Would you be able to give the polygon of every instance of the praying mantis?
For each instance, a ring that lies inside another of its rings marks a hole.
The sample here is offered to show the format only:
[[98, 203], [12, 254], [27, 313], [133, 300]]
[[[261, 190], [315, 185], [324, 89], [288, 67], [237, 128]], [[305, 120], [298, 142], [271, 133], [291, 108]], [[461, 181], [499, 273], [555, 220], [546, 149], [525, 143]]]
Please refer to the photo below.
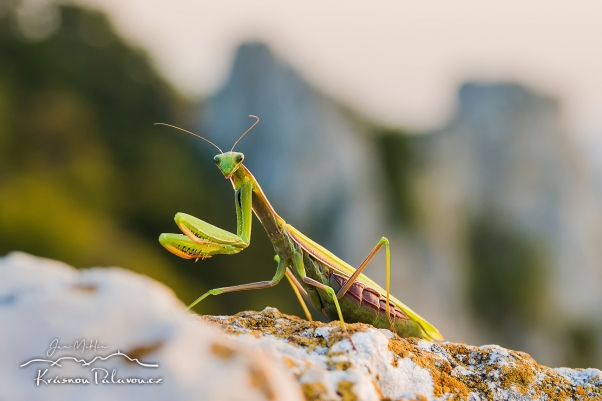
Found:
[[[402, 337], [417, 337], [432, 341], [442, 341], [443, 337], [436, 328], [396, 298], [390, 294], [390, 246], [387, 238], [382, 237], [357, 269], [348, 264], [286, 222], [275, 212], [254, 176], [243, 164], [244, 154], [233, 150], [236, 145], [259, 121], [258, 116], [250, 115], [255, 121], [236, 141], [229, 152], [223, 152], [217, 145], [201, 136], [170, 124], [156, 123], [181, 130], [204, 140], [217, 148], [220, 153], [214, 157], [214, 162], [226, 179], [230, 180], [234, 189], [237, 224], [236, 235], [185, 213], [177, 213], [174, 220], [183, 234], [162, 233], [158, 241], [170, 252], [184, 259], [205, 259], [219, 254], [232, 255], [240, 252], [250, 245], [252, 216], [253, 211], [266, 231], [273, 245], [277, 264], [276, 272], [271, 280], [213, 289], [206, 292], [189, 305], [189, 310], [208, 296], [247, 290], [255, 290], [273, 287], [286, 277], [298, 298], [309, 321], [312, 317], [306, 305], [307, 302], [331, 320], [339, 320], [342, 331], [348, 336], [345, 322], [358, 322], [371, 324], [378, 328], [388, 329]], [[374, 256], [384, 245], [386, 255], [386, 290], [361, 273]]]

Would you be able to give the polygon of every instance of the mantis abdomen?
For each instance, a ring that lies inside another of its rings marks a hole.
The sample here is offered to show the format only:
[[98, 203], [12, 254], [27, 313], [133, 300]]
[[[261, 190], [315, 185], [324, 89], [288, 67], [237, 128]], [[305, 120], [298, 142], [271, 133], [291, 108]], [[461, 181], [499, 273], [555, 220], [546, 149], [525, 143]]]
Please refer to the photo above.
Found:
[[[355, 281], [343, 297], [338, 301], [342, 310], [344, 310], [345, 321], [351, 323], [363, 323], [370, 324], [377, 328], [392, 329], [386, 311], [386, 297], [377, 290], [359, 281]], [[304, 253], [304, 260], [308, 276], [332, 288], [338, 292], [349, 278], [338, 274], [311, 255]], [[423, 330], [399, 308], [395, 304], [390, 303], [390, 314], [392, 322], [398, 335], [402, 337], [423, 337]], [[330, 320], [337, 320], [338, 314], [334, 302], [324, 291], [308, 285], [304, 285], [314, 307]]]

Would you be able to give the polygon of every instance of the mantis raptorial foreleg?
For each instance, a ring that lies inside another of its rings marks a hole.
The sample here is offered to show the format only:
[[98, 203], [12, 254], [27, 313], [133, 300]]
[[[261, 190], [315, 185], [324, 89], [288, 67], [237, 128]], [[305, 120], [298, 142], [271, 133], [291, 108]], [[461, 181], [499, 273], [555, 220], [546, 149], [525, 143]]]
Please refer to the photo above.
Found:
[[385, 246], [386, 256], [386, 314], [390, 324], [392, 332], [396, 332], [390, 313], [390, 247], [388, 239], [386, 237], [382, 237], [362, 263], [343, 285], [337, 294], [337, 299], [341, 299], [347, 292], [355, 280], [357, 279], [364, 269], [383, 245]]
[[159, 240], [164, 247], [173, 253], [183, 258], [190, 259], [205, 259], [217, 254], [235, 254], [246, 248], [250, 243], [252, 215], [252, 184], [250, 183], [235, 191], [235, 200], [237, 219], [237, 235], [205, 222], [193, 216], [183, 213], [176, 213], [175, 222], [184, 234], [161, 234]]
[[[218, 254], [236, 254], [250, 244], [252, 217], [252, 184], [248, 183], [235, 191], [235, 201], [237, 220], [237, 231], [236, 235], [205, 222], [195, 217], [182, 213], [176, 213], [175, 222], [185, 235], [177, 234], [162, 234], [160, 238], [161, 243], [169, 250], [179, 256], [190, 259], [197, 258], [203, 259]], [[212, 289], [201, 296], [188, 306], [188, 310], [210, 295], [216, 295], [231, 292], [269, 288], [277, 285], [285, 274], [298, 298], [307, 317], [311, 321], [311, 315], [302, 297], [308, 295], [290, 271], [280, 260], [277, 255], [275, 259], [278, 263], [277, 272], [272, 280], [221, 288]]]

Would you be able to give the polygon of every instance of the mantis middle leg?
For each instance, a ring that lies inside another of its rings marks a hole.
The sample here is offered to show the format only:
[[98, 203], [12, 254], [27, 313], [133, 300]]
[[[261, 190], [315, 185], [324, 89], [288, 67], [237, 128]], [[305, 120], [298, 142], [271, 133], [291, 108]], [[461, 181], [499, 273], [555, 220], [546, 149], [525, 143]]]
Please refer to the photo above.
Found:
[[[308, 321], [313, 321], [311, 314], [308, 309], [306, 303], [311, 303], [311, 302], [307, 293], [305, 290], [288, 267], [287, 266], [285, 273], [287, 279], [300, 303]], [[280, 263], [280, 259], [278, 255], [275, 255], [274, 260], [278, 263]]]
[[272, 287], [278, 284], [285, 274], [287, 269], [286, 262], [279, 260], [277, 270], [272, 280], [226, 287], [218, 288], [209, 291], [204, 294], [198, 298], [191, 304], [186, 309], [190, 309], [210, 295], [217, 295], [225, 293], [249, 290], [263, 289]]
[[303, 257], [301, 252], [296, 251], [293, 256], [293, 265], [296, 270], [301, 278], [305, 283], [316, 287], [325, 291], [330, 297], [333, 301], [335, 305], [339, 317], [341, 328], [344, 333], [348, 335], [345, 324], [341, 309], [335, 292], [333, 288], [325, 284], [319, 282], [307, 276], [306, 273], [303, 261]]

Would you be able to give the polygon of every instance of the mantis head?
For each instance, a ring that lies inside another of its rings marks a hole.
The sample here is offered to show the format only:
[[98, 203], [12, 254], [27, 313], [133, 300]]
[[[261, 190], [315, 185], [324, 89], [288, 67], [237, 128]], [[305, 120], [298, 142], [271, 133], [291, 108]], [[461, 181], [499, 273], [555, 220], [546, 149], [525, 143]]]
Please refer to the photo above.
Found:
[[183, 131], [199, 138], [209, 143], [215, 147], [220, 151], [220, 154], [215, 156], [214, 160], [217, 166], [227, 179], [230, 179], [234, 173], [240, 166], [245, 156], [239, 152], [234, 152], [233, 150], [237, 143], [259, 122], [259, 117], [252, 115], [248, 116], [257, 119], [236, 141], [229, 152], [224, 152], [216, 145], [214, 143], [203, 137], [194, 133], [172, 125], [163, 123], [155, 123], [155, 125], [165, 125]]
[[244, 159], [243, 153], [230, 151], [231, 152], [222, 153], [214, 157], [214, 161], [217, 166], [226, 178], [230, 178], [239, 167]]

